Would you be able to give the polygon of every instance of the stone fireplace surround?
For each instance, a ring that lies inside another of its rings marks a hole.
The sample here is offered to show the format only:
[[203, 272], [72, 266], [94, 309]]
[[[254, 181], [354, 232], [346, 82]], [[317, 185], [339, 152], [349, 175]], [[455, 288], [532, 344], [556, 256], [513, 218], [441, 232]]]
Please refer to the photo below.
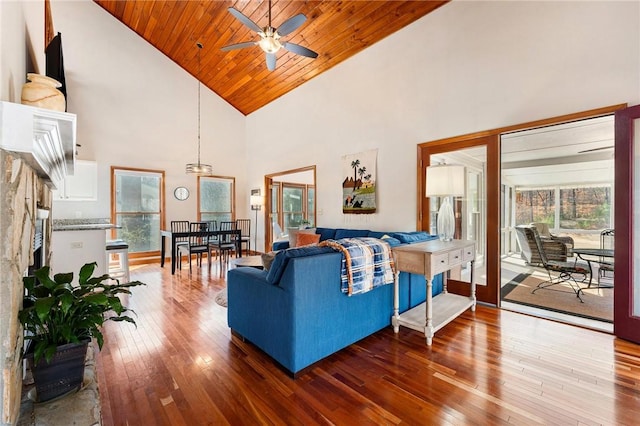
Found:
[[[0, 101], [0, 196], [3, 201], [0, 205], [0, 325], [0, 402], [0, 424], [15, 424], [19, 413], [22, 387], [22, 361], [21, 354], [23, 345], [22, 330], [17, 315], [21, 307], [24, 290], [22, 279], [34, 262], [34, 239], [39, 210], [51, 210], [52, 204], [51, 188], [68, 173], [72, 173], [75, 153], [76, 118], [74, 114], [60, 113]], [[44, 263], [48, 264], [50, 258], [49, 243], [51, 236], [51, 221], [44, 220], [42, 232]]]

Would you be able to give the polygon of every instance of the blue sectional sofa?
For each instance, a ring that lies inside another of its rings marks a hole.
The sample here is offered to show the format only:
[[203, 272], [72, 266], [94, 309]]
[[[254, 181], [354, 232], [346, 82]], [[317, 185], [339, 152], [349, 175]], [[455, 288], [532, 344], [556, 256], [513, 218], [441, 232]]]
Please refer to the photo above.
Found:
[[[342, 254], [329, 248], [315, 245], [278, 251], [268, 272], [252, 268], [238, 268], [228, 271], [228, 324], [234, 333], [251, 342], [269, 355], [295, 377], [297, 373], [319, 360], [385, 327], [390, 326], [393, 312], [393, 285], [385, 285], [363, 294], [348, 296], [340, 291], [340, 275]], [[379, 238], [384, 237], [392, 245], [405, 244], [437, 238], [424, 232], [388, 233], [360, 230], [317, 228], [315, 232], [321, 235], [321, 240], [365, 236]], [[399, 277], [400, 311], [405, 311], [425, 301], [426, 297], [425, 276], [401, 272]], [[433, 295], [442, 292], [442, 280], [438, 277], [434, 282]]]

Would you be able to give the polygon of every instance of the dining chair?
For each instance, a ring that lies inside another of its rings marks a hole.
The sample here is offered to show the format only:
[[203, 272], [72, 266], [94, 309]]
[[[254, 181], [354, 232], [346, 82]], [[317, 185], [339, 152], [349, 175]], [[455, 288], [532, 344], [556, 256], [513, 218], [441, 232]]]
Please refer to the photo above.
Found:
[[[181, 232], [189, 232], [189, 221], [170, 221], [170, 229], [172, 233]], [[178, 254], [178, 247], [182, 245], [183, 246], [188, 244], [188, 237], [177, 237], [175, 240], [176, 244], [175, 249]]]
[[[228, 264], [231, 251], [236, 250], [236, 244], [235, 237], [229, 233], [224, 234], [219, 234], [216, 240], [209, 244], [209, 250], [216, 253], [217, 256], [219, 256], [220, 272], [223, 273], [223, 266]], [[237, 229], [235, 221], [220, 221], [218, 231], [229, 231]]]
[[237, 229], [241, 229], [240, 246], [242, 250], [242, 244], [246, 244], [246, 252], [248, 256], [250, 250], [251, 230], [251, 219], [237, 219], [236, 221]]
[[202, 254], [207, 253], [207, 260], [210, 264], [210, 255], [208, 237], [208, 229], [209, 225], [208, 222], [191, 222], [189, 228], [189, 232], [188, 243], [185, 245], [178, 246], [178, 269], [181, 269], [182, 252], [186, 252], [189, 260], [189, 273], [191, 276], [192, 270], [191, 256], [195, 253], [198, 266], [202, 266]]

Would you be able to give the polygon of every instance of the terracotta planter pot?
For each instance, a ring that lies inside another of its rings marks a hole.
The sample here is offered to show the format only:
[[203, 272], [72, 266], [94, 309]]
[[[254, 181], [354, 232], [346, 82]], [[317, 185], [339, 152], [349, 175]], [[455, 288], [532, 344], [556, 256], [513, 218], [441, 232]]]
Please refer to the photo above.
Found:
[[64, 95], [57, 88], [61, 87], [61, 83], [56, 80], [46, 76], [33, 73], [28, 73], [27, 77], [30, 82], [24, 84], [22, 88], [21, 97], [21, 103], [27, 105], [64, 112], [66, 109], [66, 101]]
[[81, 388], [83, 382], [86, 353], [89, 341], [78, 344], [68, 344], [59, 346], [50, 364], [43, 358], [39, 360], [38, 364], [34, 365], [33, 362], [32, 354], [29, 354], [32, 371], [36, 388], [37, 401], [42, 402], [50, 400], [78, 390]]

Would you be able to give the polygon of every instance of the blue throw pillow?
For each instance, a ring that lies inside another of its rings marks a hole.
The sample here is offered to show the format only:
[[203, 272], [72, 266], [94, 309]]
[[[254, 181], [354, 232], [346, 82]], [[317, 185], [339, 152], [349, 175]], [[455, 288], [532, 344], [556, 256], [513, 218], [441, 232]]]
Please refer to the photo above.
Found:
[[403, 244], [401, 241], [396, 238], [390, 236], [385, 234], [380, 239], [387, 242], [392, 248]]
[[389, 235], [391, 233], [386, 232], [376, 231], [370, 231], [367, 236], [372, 238], [383, 239], [381, 238], [385, 235]]
[[334, 239], [336, 231], [336, 229], [334, 228], [326, 228], [316, 227], [316, 233], [321, 235], [320, 236], [320, 241], [323, 241], [329, 239]]
[[395, 238], [404, 243], [412, 243], [422, 241], [426, 241], [435, 239], [438, 237], [429, 234], [423, 231], [415, 231], [413, 232], [396, 232], [391, 234], [390, 236]]
[[297, 248], [283, 250], [277, 253], [269, 270], [266, 277], [267, 282], [271, 284], [278, 284], [283, 273], [288, 263], [289, 259], [299, 257], [303, 257], [335, 252], [331, 247], [322, 247], [315, 245], [310, 245]]
[[369, 236], [370, 230], [346, 229], [337, 229], [335, 235], [334, 239], [338, 240], [339, 239], [348, 238], [365, 237]]

